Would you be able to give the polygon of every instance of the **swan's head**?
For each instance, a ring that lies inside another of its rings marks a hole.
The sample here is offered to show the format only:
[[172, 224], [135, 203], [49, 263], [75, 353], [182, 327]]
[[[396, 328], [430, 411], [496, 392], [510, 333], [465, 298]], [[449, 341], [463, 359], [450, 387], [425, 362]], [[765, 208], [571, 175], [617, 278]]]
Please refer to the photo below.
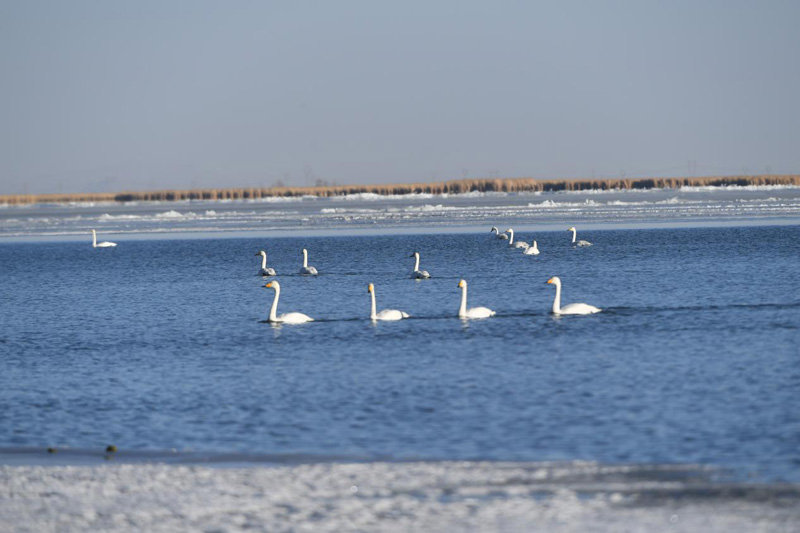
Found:
[[307, 254], [307, 249], [303, 248], [301, 253], [303, 254]]
[[490, 232], [498, 232], [499, 234], [499, 231], [497, 227], [492, 227], [490, 230]]
[[576, 228], [575, 227], [571, 227], [566, 230], [568, 231], [576, 231]]
[[272, 289], [278, 290], [280, 287], [278, 281], [272, 281], [263, 286], [266, 288], [274, 288]]
[[551, 278], [545, 283], [549, 284], [560, 285], [560, 278], [556, 276], [555, 276]]
[[458, 287], [461, 288], [466, 288], [467, 284], [468, 283], [464, 280], [462, 278], [459, 282]]
[[419, 256], [419, 252], [414, 252], [408, 257], [417, 257]]
[[504, 231], [506, 232], [503, 233], [509, 232], [513, 232], [513, 229], [510, 228]]
[[371, 283], [369, 283], [368, 286], [368, 293], [370, 293], [374, 292], [374, 285]]
[[262, 250], [255, 254], [256, 256], [263, 255], [265, 256], [266, 254], [266, 252]]

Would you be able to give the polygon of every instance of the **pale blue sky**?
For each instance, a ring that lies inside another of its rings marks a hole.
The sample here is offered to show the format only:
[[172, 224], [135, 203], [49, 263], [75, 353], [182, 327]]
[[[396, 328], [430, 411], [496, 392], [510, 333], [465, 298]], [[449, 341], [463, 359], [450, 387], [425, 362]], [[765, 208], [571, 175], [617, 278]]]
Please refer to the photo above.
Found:
[[0, 1], [0, 193], [78, 192], [162, 188], [268, 186], [279, 180], [298, 186], [318, 178], [339, 183], [408, 182], [491, 176], [544, 178], [739, 174], [745, 172], [800, 173], [800, 1], [412, 1], [150, 1]]

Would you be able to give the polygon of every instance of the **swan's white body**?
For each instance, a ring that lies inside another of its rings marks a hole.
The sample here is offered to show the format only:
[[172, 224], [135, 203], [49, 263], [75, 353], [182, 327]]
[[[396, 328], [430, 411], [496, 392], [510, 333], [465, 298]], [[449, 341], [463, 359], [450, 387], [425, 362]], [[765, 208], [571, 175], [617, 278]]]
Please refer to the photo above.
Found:
[[570, 231], [573, 233], [572, 240], [572, 244], [583, 247], [586, 246], [592, 246], [592, 243], [588, 241], [584, 240], [576, 240], [576, 229], [575, 227], [571, 227], [566, 231]]
[[376, 312], [376, 299], [374, 286], [371, 282], [368, 286], [368, 291], [371, 295], [371, 309], [370, 318], [374, 321], [380, 320], [387, 321], [393, 321], [400, 320], [404, 318], [409, 318], [409, 314], [402, 311], [390, 309], [383, 310], [379, 312]]
[[427, 279], [431, 277], [427, 271], [423, 270], [419, 270], [420, 260], [420, 255], [418, 252], [414, 252], [410, 257], [415, 257], [415, 264], [413, 272], [412, 271], [411, 277], [415, 279]]
[[275, 269], [267, 267], [267, 256], [266, 252], [262, 250], [262, 251], [254, 255], [262, 255], [262, 261], [260, 273], [263, 276], [275, 276], [276, 274]]
[[461, 302], [458, 314], [459, 318], [466, 319], [488, 318], [497, 314], [492, 310], [485, 307], [479, 307], [467, 308], [467, 281], [461, 279], [458, 286], [461, 288], [462, 292]]
[[280, 284], [276, 281], [272, 281], [265, 285], [266, 288], [274, 288], [275, 293], [274, 299], [269, 314], [269, 322], [274, 323], [282, 323], [295, 324], [313, 321], [311, 317], [301, 313], [293, 312], [280, 315], [277, 315], [277, 309], [280, 293]]
[[300, 270], [299, 273], [303, 275], [317, 275], [318, 272], [316, 268], [312, 266], [308, 266], [308, 254], [307, 249], [303, 249], [302, 254], [303, 252], [303, 266]]
[[96, 232], [93, 228], [92, 232], [93, 236], [93, 247], [96, 248], [102, 248], [115, 247], [118, 245], [115, 243], [106, 241], [98, 243], [97, 241]]
[[515, 243], [514, 240], [514, 230], [509, 228], [509, 229], [505, 231], [510, 234], [509, 245], [515, 248], [522, 248], [526, 249], [530, 247], [527, 243], [520, 241]]
[[492, 227], [490, 231], [496, 233], [496, 237], [502, 240], [506, 240], [510, 237], [508, 235], [504, 233], [500, 233], [497, 227]]
[[537, 242], [538, 241], [534, 240], [531, 246], [526, 249], [522, 252], [526, 255], [539, 255], [540, 253]]
[[552, 309], [552, 313], [556, 315], [586, 315], [601, 312], [601, 309], [584, 303], [575, 303], [566, 305], [561, 308], [561, 282], [559, 277], [553, 277], [546, 282], [546, 283], [555, 285], [556, 291]]

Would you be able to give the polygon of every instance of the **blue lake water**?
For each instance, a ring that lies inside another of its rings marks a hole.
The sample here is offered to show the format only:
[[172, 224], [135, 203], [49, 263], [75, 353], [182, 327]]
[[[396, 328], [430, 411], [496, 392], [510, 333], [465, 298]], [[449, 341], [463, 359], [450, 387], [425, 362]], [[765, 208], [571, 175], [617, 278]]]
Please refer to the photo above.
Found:
[[[723, 467], [737, 476], [800, 482], [800, 225], [787, 226], [580, 230], [578, 236], [594, 242], [591, 248], [572, 248], [565, 230], [536, 232], [541, 256], [524, 256], [482, 230], [478, 232], [352, 235], [135, 240], [121, 241], [117, 249], [94, 249], [85, 241], [1, 242], [2, 298], [0, 305], [0, 449], [58, 446], [92, 450], [113, 443], [126, 450], [192, 450], [226, 453], [405, 459], [587, 460], [647, 464], [696, 463]], [[265, 249], [283, 287], [278, 312], [300, 311], [317, 319], [311, 324], [275, 326], [265, 323], [273, 296], [258, 273], [260, 249]], [[549, 313], [555, 289], [544, 282], [555, 274], [563, 279], [563, 303], [585, 302], [605, 309], [596, 316], [554, 318]], [[469, 303], [497, 310], [496, 318], [466, 322], [457, 319], [460, 277], [469, 281]], [[413, 319], [373, 325], [369, 320], [368, 282], [376, 285], [378, 307], [406, 310]], [[296, 275], [304, 246], [321, 275], [309, 278]], [[415, 250], [433, 279], [418, 282], [409, 278]], [[517, 237], [529, 241], [533, 234], [521, 230]]]

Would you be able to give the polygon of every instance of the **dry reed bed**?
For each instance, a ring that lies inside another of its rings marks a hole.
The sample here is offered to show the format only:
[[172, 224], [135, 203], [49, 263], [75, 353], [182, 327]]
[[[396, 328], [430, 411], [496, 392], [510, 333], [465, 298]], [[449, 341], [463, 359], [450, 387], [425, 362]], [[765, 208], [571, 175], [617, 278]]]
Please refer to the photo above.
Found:
[[315, 196], [320, 197], [343, 196], [364, 193], [372, 193], [380, 195], [464, 193], [476, 191], [481, 192], [545, 192], [599, 190], [620, 190], [666, 188], [678, 188], [686, 186], [738, 186], [771, 185], [800, 186], [800, 175], [756, 175], [747, 176], [597, 179], [540, 180], [529, 178], [467, 179], [428, 183], [330, 186], [171, 190], [107, 193], [21, 195], [0, 195], [0, 204], [17, 205], [44, 203], [154, 201], [210, 200], [234, 200], [279, 197]]

